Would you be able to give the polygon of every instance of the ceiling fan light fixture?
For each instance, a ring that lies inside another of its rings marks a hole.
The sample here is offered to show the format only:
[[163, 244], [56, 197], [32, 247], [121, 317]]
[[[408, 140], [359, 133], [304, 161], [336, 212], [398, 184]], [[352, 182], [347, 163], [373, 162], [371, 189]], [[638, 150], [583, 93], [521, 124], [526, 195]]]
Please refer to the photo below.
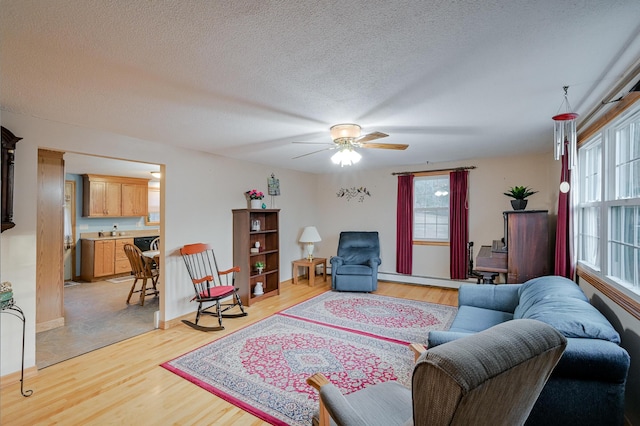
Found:
[[359, 153], [351, 149], [347, 148], [341, 149], [332, 156], [331, 159], [334, 164], [339, 164], [342, 168], [346, 165], [349, 166], [358, 162], [359, 162], [362, 157]]
[[356, 124], [339, 124], [331, 127], [330, 130], [331, 138], [335, 141], [341, 139], [355, 139], [359, 137], [361, 133], [361, 127]]

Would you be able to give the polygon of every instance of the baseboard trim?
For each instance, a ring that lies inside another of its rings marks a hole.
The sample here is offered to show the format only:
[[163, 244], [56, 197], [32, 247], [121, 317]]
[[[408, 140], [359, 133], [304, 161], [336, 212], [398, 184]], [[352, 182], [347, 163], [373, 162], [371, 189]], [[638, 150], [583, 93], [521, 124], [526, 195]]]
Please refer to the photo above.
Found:
[[65, 325], [65, 320], [64, 316], [59, 318], [40, 323], [36, 324], [36, 333], [38, 333], [56, 328], [61, 327]]
[[475, 280], [454, 280], [442, 278], [424, 276], [399, 274], [395, 273], [382, 272], [378, 271], [378, 278], [380, 280], [398, 283], [406, 283], [411, 284], [458, 289], [461, 284], [470, 283], [475, 283]]
[[[0, 377], [0, 389], [3, 389], [14, 384], [19, 383], [22, 375], [22, 371], [17, 371]], [[38, 370], [36, 366], [35, 366], [24, 369], [24, 380], [37, 376]]]

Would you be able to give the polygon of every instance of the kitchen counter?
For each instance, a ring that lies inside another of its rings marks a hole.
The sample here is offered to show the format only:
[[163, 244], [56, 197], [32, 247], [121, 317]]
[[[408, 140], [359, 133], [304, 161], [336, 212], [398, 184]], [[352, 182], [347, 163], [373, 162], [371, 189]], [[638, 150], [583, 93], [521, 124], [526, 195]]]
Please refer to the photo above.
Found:
[[[159, 229], [149, 229], [145, 230], [123, 231], [118, 231], [118, 235], [114, 236], [111, 236], [111, 231], [105, 231], [104, 236], [99, 238], [98, 232], [82, 233], [80, 235], [80, 239], [83, 239], [93, 241], [99, 240], [118, 239], [130, 238], [158, 236], [160, 232]], [[125, 235], [121, 235], [122, 232]]]

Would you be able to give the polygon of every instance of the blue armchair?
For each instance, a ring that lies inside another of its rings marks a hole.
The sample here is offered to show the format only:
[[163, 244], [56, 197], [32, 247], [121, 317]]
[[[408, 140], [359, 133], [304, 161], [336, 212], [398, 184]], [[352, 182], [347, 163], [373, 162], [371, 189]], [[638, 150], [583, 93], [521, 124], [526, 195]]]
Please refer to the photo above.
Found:
[[332, 289], [337, 291], [370, 292], [377, 290], [377, 281], [378, 267], [381, 263], [380, 254], [380, 248], [378, 232], [362, 232], [347, 231], [341, 232], [336, 256], [331, 258]]

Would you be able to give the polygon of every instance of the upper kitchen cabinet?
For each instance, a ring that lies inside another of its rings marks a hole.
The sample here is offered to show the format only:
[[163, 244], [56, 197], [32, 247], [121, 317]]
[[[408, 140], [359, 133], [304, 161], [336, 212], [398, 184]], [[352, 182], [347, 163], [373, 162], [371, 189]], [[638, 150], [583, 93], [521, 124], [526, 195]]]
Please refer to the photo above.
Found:
[[88, 217], [113, 217], [136, 216], [146, 216], [148, 211], [147, 202], [147, 192], [148, 180], [136, 178], [109, 176], [87, 174], [83, 176], [83, 216]]
[[122, 186], [122, 216], [147, 216], [148, 208], [148, 182], [144, 180], [143, 184], [123, 183]]

